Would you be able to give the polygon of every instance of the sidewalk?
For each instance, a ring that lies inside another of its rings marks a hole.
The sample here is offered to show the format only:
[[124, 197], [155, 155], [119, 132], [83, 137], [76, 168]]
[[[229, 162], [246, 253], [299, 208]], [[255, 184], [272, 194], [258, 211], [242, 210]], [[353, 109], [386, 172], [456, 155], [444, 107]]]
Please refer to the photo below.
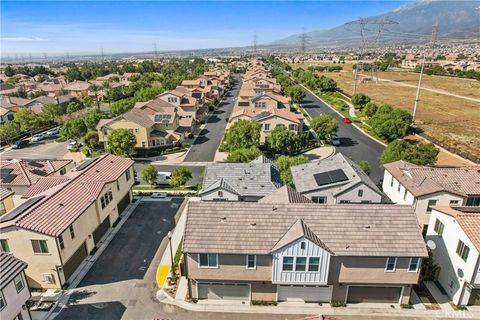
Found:
[[306, 152], [302, 154], [300, 155], [302, 155], [313, 161], [314, 160], [319, 160], [327, 158], [335, 154], [336, 150], [334, 146], [322, 146], [324, 147], [319, 147]]

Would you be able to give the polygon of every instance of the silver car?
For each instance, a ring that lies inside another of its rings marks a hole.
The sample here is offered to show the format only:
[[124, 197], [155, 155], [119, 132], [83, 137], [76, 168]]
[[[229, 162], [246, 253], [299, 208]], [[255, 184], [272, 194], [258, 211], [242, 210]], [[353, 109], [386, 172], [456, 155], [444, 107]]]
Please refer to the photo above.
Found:
[[337, 134], [332, 134], [330, 137], [330, 143], [334, 146], [339, 146], [341, 144], [340, 141], [340, 140]]

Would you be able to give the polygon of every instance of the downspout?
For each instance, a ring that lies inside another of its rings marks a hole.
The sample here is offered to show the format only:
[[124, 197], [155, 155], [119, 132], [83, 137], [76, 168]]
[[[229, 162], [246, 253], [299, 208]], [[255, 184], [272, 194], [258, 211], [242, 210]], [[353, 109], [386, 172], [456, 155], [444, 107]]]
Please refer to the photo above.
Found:
[[192, 299], [192, 295], [191, 280], [189, 279], [188, 272], [188, 266], [187, 253], [184, 252], [183, 254], [184, 264], [184, 275], [187, 280], [188, 294], [190, 299]]

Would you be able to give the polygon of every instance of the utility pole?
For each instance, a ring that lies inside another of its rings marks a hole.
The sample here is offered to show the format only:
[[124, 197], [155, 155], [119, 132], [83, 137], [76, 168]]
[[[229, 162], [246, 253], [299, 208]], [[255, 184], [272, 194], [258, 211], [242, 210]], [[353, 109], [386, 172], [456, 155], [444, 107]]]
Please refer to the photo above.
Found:
[[155, 41], [154, 44], [154, 54], [156, 62], [158, 62], [158, 56], [157, 45]]
[[308, 37], [305, 31], [305, 28], [302, 28], [302, 32], [300, 38], [301, 44], [300, 42], [301, 48], [300, 47], [302, 54], [305, 54], [306, 52], [307, 47]]
[[[415, 123], [417, 112], [418, 107], [420, 100], [420, 90], [423, 77], [425, 62], [427, 45], [424, 50], [423, 55], [421, 66], [419, 79], [417, 87], [416, 94], [413, 111], [412, 116], [412, 121], [411, 125], [414, 125]], [[438, 32], [439, 24], [438, 19], [437, 17], [436, 21], [432, 27], [432, 31], [431, 42], [430, 42], [432, 49], [434, 48]]]
[[101, 47], [101, 51], [100, 54], [102, 63], [103, 61], [104, 63], [105, 57], [103, 47]]
[[70, 60], [70, 56], [68, 50], [66, 53], [66, 61], [68, 62]]
[[257, 36], [256, 31], [253, 36], [253, 52], [255, 59], [257, 56]]

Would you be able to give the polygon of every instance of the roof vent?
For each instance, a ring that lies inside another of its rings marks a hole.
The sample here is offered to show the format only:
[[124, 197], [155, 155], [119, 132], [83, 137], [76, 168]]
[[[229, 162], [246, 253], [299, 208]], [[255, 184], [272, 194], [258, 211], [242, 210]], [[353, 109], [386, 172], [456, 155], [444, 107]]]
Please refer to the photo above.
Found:
[[345, 247], [345, 249], [349, 249], [351, 247], [347, 244]]
[[369, 229], [372, 227], [369, 225], [364, 225], [364, 229]]
[[62, 207], [65, 205], [63, 203], [59, 203], [59, 206]]
[[226, 216], [223, 216], [221, 217], [220, 218], [221, 221], [226, 221], [227, 217], [226, 219]]
[[251, 228], [252, 227], [256, 227], [256, 223], [254, 222], [252, 223], [250, 223]]
[[277, 209], [276, 205], [275, 207], [274, 205], [272, 208], [272, 211], [276, 211]]

